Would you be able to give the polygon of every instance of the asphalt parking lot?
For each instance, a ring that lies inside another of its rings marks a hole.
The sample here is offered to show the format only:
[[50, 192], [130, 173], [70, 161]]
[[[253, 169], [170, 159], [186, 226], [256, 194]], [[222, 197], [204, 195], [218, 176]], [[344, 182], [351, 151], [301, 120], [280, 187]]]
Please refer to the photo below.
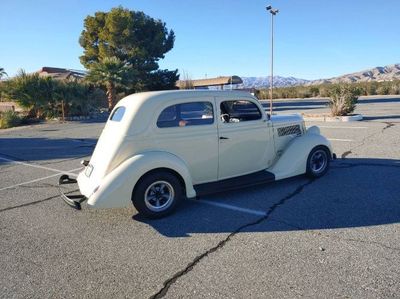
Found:
[[[369, 98], [360, 100], [357, 111], [365, 116], [365, 121], [344, 123], [317, 123], [307, 122], [307, 126], [319, 125], [323, 134], [330, 139], [338, 157], [325, 177], [312, 181], [302, 176], [260, 186], [204, 197], [197, 201], [186, 201], [173, 216], [159, 220], [145, 220], [138, 216], [134, 208], [103, 210], [84, 209], [76, 211], [66, 206], [59, 196], [57, 181], [62, 173], [78, 174], [80, 167], [79, 160], [90, 157], [104, 122], [90, 122], [49, 123], [0, 131], [0, 298], [67, 298], [76, 297], [99, 298], [217, 298], [335, 297], [368, 298], [399, 298], [400, 291], [400, 98], [388, 97], [383, 99]], [[305, 112], [316, 113], [327, 110], [322, 100], [276, 102], [277, 113]], [[72, 186], [64, 191], [74, 191]]]

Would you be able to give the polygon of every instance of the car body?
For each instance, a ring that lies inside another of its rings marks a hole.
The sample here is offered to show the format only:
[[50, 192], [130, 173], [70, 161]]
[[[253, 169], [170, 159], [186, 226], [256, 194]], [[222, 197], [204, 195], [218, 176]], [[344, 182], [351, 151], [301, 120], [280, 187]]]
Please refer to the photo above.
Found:
[[[313, 177], [322, 176], [328, 169], [330, 160], [333, 156], [330, 142], [321, 135], [317, 127], [306, 128], [301, 115], [268, 115], [258, 100], [249, 93], [237, 91], [176, 90], [170, 91], [147, 92], [130, 95], [119, 101], [113, 110], [103, 130], [90, 160], [83, 163], [87, 167], [78, 175], [77, 182], [82, 196], [74, 198], [63, 196], [70, 205], [80, 208], [80, 203], [87, 199], [88, 206], [102, 208], [116, 208], [129, 206], [132, 202], [139, 211], [149, 217], [160, 217], [170, 213], [181, 198], [194, 198], [199, 195], [255, 183], [278, 180], [306, 173]], [[76, 182], [64, 175], [60, 184]]]

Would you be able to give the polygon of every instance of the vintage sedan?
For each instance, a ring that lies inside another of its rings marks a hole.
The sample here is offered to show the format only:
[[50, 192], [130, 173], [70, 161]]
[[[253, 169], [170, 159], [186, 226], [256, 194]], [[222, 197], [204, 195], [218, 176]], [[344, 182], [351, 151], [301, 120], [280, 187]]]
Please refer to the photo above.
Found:
[[278, 180], [303, 174], [316, 178], [325, 174], [334, 155], [329, 141], [321, 135], [318, 127], [313, 126], [307, 129], [301, 116], [297, 115], [268, 115], [258, 100], [249, 93], [237, 91], [191, 91], [165, 91], [138, 93], [126, 97], [120, 101], [113, 110], [98, 141], [90, 161], [82, 161], [85, 167], [76, 180], [64, 175], [59, 180], [60, 184], [78, 183], [81, 195], [62, 195], [64, 202], [80, 210], [82, 202], [87, 201], [88, 206], [102, 208], [115, 208], [128, 206], [133, 203], [137, 210], [146, 217], [157, 218], [170, 214], [183, 198], [195, 198], [202, 195], [234, 188]]

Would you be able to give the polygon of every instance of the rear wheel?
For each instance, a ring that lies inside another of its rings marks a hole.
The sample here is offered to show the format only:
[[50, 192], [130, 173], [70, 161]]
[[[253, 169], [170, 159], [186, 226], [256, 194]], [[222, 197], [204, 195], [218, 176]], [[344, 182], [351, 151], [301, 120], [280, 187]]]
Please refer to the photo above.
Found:
[[306, 172], [307, 176], [311, 177], [312, 178], [317, 178], [323, 176], [328, 170], [330, 162], [330, 155], [329, 151], [326, 147], [322, 146], [316, 146], [310, 153], [307, 160], [307, 168]]
[[159, 171], [161, 172], [156, 172], [146, 175], [137, 183], [132, 198], [133, 204], [140, 214], [149, 218], [161, 218], [173, 212], [177, 205], [181, 201], [183, 190], [180, 181], [176, 176], [166, 171]]

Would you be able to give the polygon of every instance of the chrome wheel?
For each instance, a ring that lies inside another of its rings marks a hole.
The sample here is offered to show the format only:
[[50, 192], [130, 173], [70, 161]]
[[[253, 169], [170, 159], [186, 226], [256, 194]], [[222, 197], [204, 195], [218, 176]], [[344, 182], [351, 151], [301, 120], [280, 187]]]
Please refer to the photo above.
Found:
[[323, 172], [325, 169], [328, 163], [328, 158], [327, 154], [325, 150], [319, 149], [314, 152], [310, 158], [310, 169], [311, 169], [313, 173], [317, 174]]
[[146, 207], [150, 210], [154, 212], [160, 212], [165, 210], [173, 203], [175, 195], [174, 189], [170, 183], [166, 181], [156, 181], [149, 185], [144, 194], [144, 199]]

